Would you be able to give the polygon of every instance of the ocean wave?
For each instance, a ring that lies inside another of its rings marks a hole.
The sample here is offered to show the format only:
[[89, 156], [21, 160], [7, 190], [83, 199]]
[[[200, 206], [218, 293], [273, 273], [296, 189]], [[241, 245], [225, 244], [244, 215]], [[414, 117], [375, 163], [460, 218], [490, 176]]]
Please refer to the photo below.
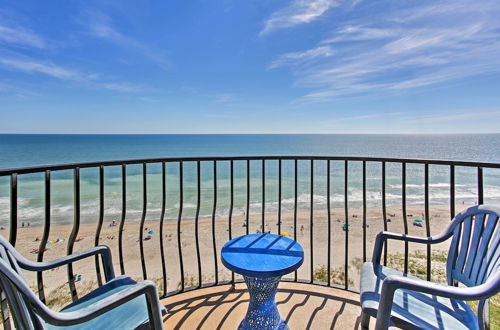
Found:
[[[447, 183], [429, 183], [429, 188], [445, 188], [449, 189], [451, 184]], [[423, 189], [425, 188], [425, 184], [411, 184], [407, 183], [405, 188], [412, 188]], [[398, 189], [402, 189], [402, 184], [389, 184], [388, 186], [389, 188]], [[469, 185], [463, 184], [455, 184], [455, 188], [460, 187], [469, 187]]]
[[[18, 221], [29, 221], [35, 224], [43, 223], [45, 217], [45, 211], [43, 199], [37, 201], [31, 198], [18, 197]], [[72, 203], [52, 203], [51, 208], [51, 218], [54, 223], [71, 222], [74, 217], [74, 207]], [[294, 196], [288, 195], [281, 200], [281, 208], [283, 212], [294, 210], [295, 204], [298, 209], [309, 209], [311, 205], [311, 195], [307, 193], [302, 193], [297, 196], [297, 204]], [[448, 184], [436, 184], [429, 187], [429, 199], [432, 204], [448, 205], [450, 193]], [[99, 211], [100, 204], [97, 198], [82, 201], [80, 207], [82, 221], [96, 221]], [[477, 187], [473, 185], [456, 185], [455, 196], [457, 203], [463, 202], [472, 203], [477, 200]], [[105, 202], [105, 219], [120, 219], [122, 214], [122, 203], [120, 198], [113, 198], [106, 195]], [[147, 219], [158, 219], [161, 215], [161, 196], [151, 196], [147, 204]], [[127, 198], [127, 207], [126, 214], [127, 218], [139, 218], [142, 213], [142, 199]], [[0, 225], [7, 225], [10, 219], [10, 197], [0, 197]], [[363, 193], [362, 189], [349, 188], [347, 199], [350, 207], [362, 207]], [[484, 188], [485, 203], [500, 203], [500, 187], [487, 185]], [[379, 207], [382, 202], [382, 195], [380, 190], [366, 190], [366, 197], [367, 207]], [[408, 205], [423, 205], [425, 196], [423, 189], [415, 191], [407, 191], [406, 200]], [[235, 195], [233, 215], [237, 217], [246, 213], [246, 195]], [[393, 189], [387, 189], [385, 198], [387, 206], [396, 205], [401, 205], [402, 196], [400, 191]], [[193, 218], [198, 204], [192, 202], [194, 196], [186, 196], [183, 204], [184, 216], [188, 218]], [[219, 198], [216, 211], [216, 217], [227, 217], [229, 213], [229, 195], [224, 198]], [[326, 209], [328, 198], [325, 194], [312, 194], [312, 206], [317, 209]], [[335, 208], [342, 207], [345, 200], [344, 194], [336, 192], [330, 195], [330, 207]], [[213, 206], [212, 201], [202, 200], [200, 217], [211, 216]], [[261, 200], [253, 195], [249, 207], [251, 214], [260, 213], [262, 209]], [[269, 199], [270, 194], [265, 194], [268, 198], [265, 205], [266, 212], [277, 212], [279, 208], [279, 201]], [[175, 218], [179, 209], [179, 203], [172, 203], [166, 207], [166, 217]], [[421, 189], [424, 185], [418, 185]]]
[[[188, 203], [184, 202], [183, 204], [183, 208], [186, 209], [196, 208], [197, 206], [197, 205], [192, 203]], [[180, 207], [180, 203], [176, 203], [174, 206], [174, 208], [178, 209]]]

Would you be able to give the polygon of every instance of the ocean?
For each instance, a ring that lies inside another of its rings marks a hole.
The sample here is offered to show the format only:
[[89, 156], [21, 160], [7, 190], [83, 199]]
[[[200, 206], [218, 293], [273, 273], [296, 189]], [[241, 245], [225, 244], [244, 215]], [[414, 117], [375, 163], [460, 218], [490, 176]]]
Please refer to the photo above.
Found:
[[[295, 155], [384, 157], [500, 162], [500, 134], [442, 135], [204, 135], [40, 135], [0, 134], [0, 169], [40, 165], [111, 160], [169, 157]], [[35, 225], [42, 223], [44, 218], [44, 191], [43, 174], [19, 175], [18, 183], [19, 221], [28, 221]], [[57, 171], [52, 173], [51, 219], [53, 223], [70, 223], [73, 219], [73, 183], [71, 171]], [[81, 213], [83, 223], [96, 221], [98, 214], [98, 168], [81, 169]], [[118, 220], [121, 213], [121, 167], [113, 166], [105, 169], [105, 221]], [[127, 166], [127, 220], [139, 220], [142, 209], [142, 165]], [[147, 168], [147, 220], [159, 219], [161, 209], [161, 164], [150, 164]], [[192, 219], [195, 215], [197, 198], [196, 163], [186, 162], [183, 169], [183, 218]], [[445, 166], [430, 166], [430, 200], [433, 205], [445, 205], [449, 203], [449, 168]], [[473, 203], [477, 195], [476, 169], [456, 167], [456, 203]], [[216, 217], [228, 216], [230, 201], [229, 162], [219, 162], [217, 166], [217, 192]], [[407, 169], [407, 205], [424, 205], [424, 166], [408, 164]], [[201, 166], [201, 217], [211, 216], [214, 204], [213, 162], [203, 162]], [[265, 165], [265, 212], [278, 212], [278, 161], [267, 161]], [[247, 210], [246, 161], [234, 161], [234, 215], [242, 214]], [[167, 164], [167, 219], [176, 219], [179, 207], [179, 164]], [[262, 161], [252, 161], [250, 168], [250, 214], [260, 213], [262, 205]], [[367, 203], [369, 207], [378, 207], [381, 203], [381, 164], [368, 162], [367, 167]], [[314, 161], [313, 203], [315, 209], [325, 209], [327, 200], [326, 187], [326, 161]], [[349, 207], [360, 208], [362, 200], [362, 166], [360, 162], [349, 162], [348, 193]], [[294, 161], [283, 161], [281, 201], [283, 212], [294, 210]], [[344, 162], [332, 161], [330, 174], [332, 207], [344, 207]], [[386, 181], [387, 205], [401, 204], [401, 165], [388, 163]], [[311, 196], [310, 161], [299, 161], [298, 200], [298, 209], [309, 209]], [[500, 204], [500, 170], [484, 170], [485, 202]], [[9, 224], [9, 178], [0, 176], [0, 225]]]

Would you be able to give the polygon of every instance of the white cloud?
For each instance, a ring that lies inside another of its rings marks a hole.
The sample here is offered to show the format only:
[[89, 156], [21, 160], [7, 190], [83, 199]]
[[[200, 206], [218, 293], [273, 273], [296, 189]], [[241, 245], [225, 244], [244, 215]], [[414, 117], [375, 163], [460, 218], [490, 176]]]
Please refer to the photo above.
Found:
[[292, 27], [298, 25], [312, 22], [322, 15], [331, 8], [339, 5], [338, 1], [334, 0], [294, 0], [290, 5], [275, 12], [271, 16], [265, 23], [263, 28], [260, 33], [261, 36], [265, 35], [275, 30]]
[[85, 20], [82, 20], [82, 24], [84, 24], [88, 29], [88, 33], [96, 37], [109, 40], [119, 44], [127, 45], [133, 47], [137, 47], [140, 43], [132, 38], [126, 36], [118, 31], [112, 27], [112, 21], [110, 17], [100, 12], [94, 11], [88, 11], [85, 16]]
[[397, 35], [397, 31], [387, 28], [381, 28], [358, 26], [352, 25], [348, 25], [335, 31], [335, 36], [321, 41], [322, 44], [353, 41], [372, 40], [387, 38]]
[[498, 2], [489, 0], [476, 1], [472, 0], [442, 0], [438, 2], [430, 2], [430, 4], [421, 6], [420, 7], [416, 6], [401, 10], [398, 12], [399, 16], [393, 16], [390, 20], [408, 23], [412, 23], [418, 21], [422, 22], [423, 21], [438, 19], [443, 21], [450, 20], [454, 20], [457, 15], [461, 15], [463, 20], [475, 16], [470, 14], [472, 13], [479, 15], [489, 15], [496, 16], [495, 11], [498, 11]]
[[[496, 73], [500, 72], [500, 40], [497, 35], [500, 28], [500, 3], [495, 0], [485, 0], [476, 6], [476, 2], [469, 0], [462, 0], [451, 2], [447, 1], [425, 5], [418, 3], [410, 9], [406, 6], [402, 7], [380, 8], [372, 4], [359, 16], [364, 18], [361, 25], [358, 18], [334, 23], [333, 34], [328, 39], [318, 40], [317, 47], [299, 52], [282, 54], [271, 63], [270, 68], [288, 66], [296, 78], [294, 85], [312, 89], [309, 93], [300, 98], [299, 102], [326, 102], [341, 97], [372, 93], [386, 93], [439, 84], [478, 75]], [[312, 56], [317, 48], [334, 45], [335, 56]], [[365, 2], [357, 6], [355, 10], [363, 10]], [[378, 15], [369, 14], [378, 11]]]
[[168, 70], [171, 66], [171, 62], [162, 54], [164, 50], [155, 48], [125, 34], [119, 31], [113, 26], [111, 17], [101, 12], [95, 11], [86, 11], [83, 16], [85, 17], [80, 20], [80, 24], [84, 25], [87, 29], [87, 33], [94, 37], [109, 41], [122, 47], [127, 48], [139, 53], [148, 60], [155, 63], [163, 69]]
[[52, 63], [39, 61], [28, 58], [14, 58], [0, 57], [0, 66], [10, 70], [20, 71], [29, 74], [41, 74], [65, 81], [73, 81], [86, 84], [92, 87], [102, 88], [122, 92], [143, 92], [149, 89], [140, 86], [123, 82], [109, 82], [100, 78], [99, 75], [84, 73], [78, 70], [66, 68]]
[[26, 73], [39, 73], [47, 75], [56, 78], [66, 80], [85, 80], [86, 78], [80, 72], [73, 70], [67, 69], [57, 65], [50, 63], [45, 63], [29, 59], [19, 60], [21, 59], [5, 58], [0, 58], [0, 64], [7, 68], [25, 72]]
[[320, 46], [315, 48], [306, 50], [301, 52], [295, 52], [283, 54], [277, 59], [270, 64], [269, 69], [271, 69], [287, 65], [293, 65], [303, 63], [311, 60], [316, 58], [320, 58], [332, 56], [334, 54], [334, 50], [329, 46]]
[[5, 43], [31, 47], [41, 49], [46, 47], [46, 43], [43, 38], [34, 32], [26, 28], [8, 26], [0, 23], [0, 41]]
[[436, 47], [442, 49], [446, 46], [448, 49], [455, 48], [465, 48], [470, 45], [466, 42], [469, 40], [474, 41], [476, 37], [481, 38], [481, 35], [475, 36], [483, 32], [480, 24], [473, 24], [473, 25], [465, 27], [465, 30], [449, 29], [433, 29], [410, 31], [400, 38], [385, 45], [384, 48], [389, 53], [396, 53], [413, 52], [422, 49], [428, 49]]

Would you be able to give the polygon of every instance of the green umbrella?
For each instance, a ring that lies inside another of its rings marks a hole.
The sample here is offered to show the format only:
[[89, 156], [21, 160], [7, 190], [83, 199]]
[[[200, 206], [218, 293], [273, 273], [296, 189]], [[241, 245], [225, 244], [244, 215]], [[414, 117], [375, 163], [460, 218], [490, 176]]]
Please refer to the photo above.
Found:
[[420, 223], [424, 221], [423, 220], [418, 218], [413, 221]]

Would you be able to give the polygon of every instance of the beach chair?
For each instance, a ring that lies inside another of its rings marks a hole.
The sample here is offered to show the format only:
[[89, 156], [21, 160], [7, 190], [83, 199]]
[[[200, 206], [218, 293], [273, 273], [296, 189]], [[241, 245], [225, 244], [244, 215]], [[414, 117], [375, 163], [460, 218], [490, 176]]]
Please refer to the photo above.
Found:
[[[483, 329], [488, 322], [487, 308], [488, 298], [500, 292], [500, 229], [498, 225], [500, 209], [483, 205], [479, 205], [468, 209], [455, 217], [445, 231], [434, 237], [423, 238], [386, 232], [378, 233], [375, 243], [372, 262], [367, 262], [362, 265], [360, 298], [362, 310], [361, 327], [368, 329], [370, 316], [376, 317], [375, 329], [379, 330], [394, 326], [406, 329]], [[385, 242], [389, 239], [426, 244], [434, 244], [442, 242], [450, 238], [451, 242], [446, 267], [447, 285], [429, 282], [384, 266], [380, 265], [382, 249]], [[469, 300], [478, 301], [477, 314], [465, 303]]]
[[[16, 329], [143, 329], [163, 329], [162, 316], [166, 311], [159, 301], [156, 285], [150, 281], [136, 282], [129, 277], [123, 276], [115, 277], [112, 262], [110, 249], [106, 246], [99, 246], [48, 262], [33, 262], [21, 256], [7, 240], [0, 235], [0, 286], [6, 297]], [[93, 291], [70, 304], [58, 312], [49, 309], [31, 290], [23, 277], [21, 269], [37, 272], [45, 271], [92, 256], [101, 256], [104, 269], [106, 283]]]

